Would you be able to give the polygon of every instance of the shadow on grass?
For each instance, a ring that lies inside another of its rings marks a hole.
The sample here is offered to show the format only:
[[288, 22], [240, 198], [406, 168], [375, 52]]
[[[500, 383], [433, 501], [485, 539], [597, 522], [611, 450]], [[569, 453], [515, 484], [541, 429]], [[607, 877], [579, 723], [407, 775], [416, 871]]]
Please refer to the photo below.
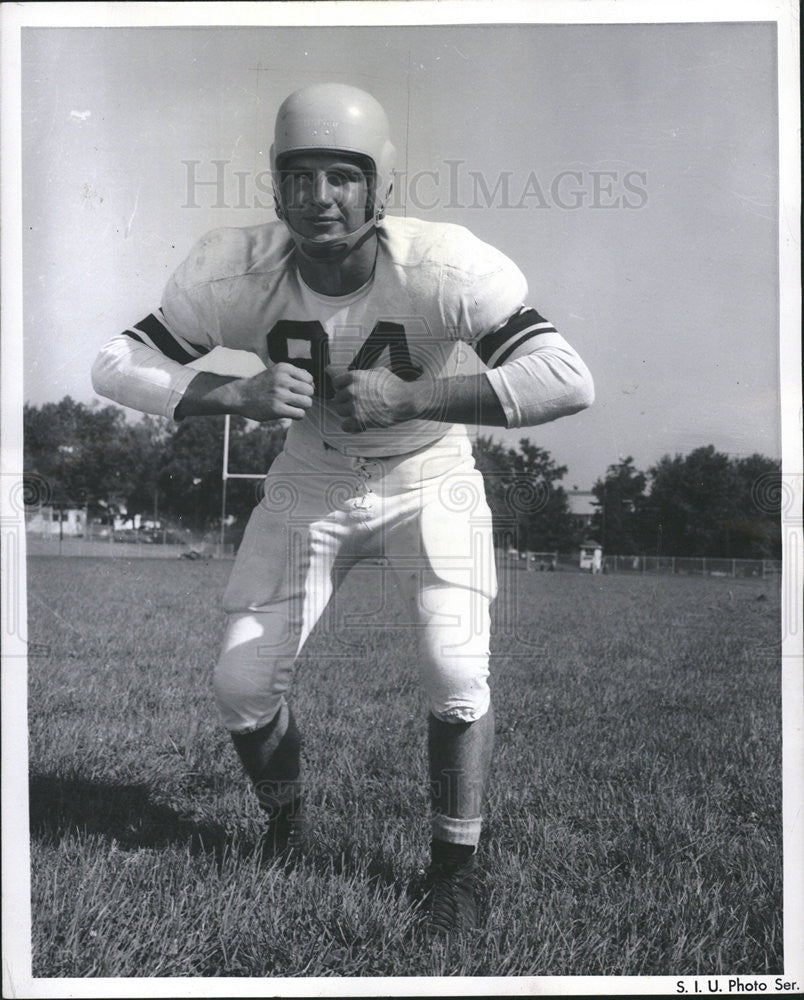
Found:
[[379, 849], [367, 853], [347, 840], [338, 853], [325, 853], [311, 852], [306, 858], [307, 863], [322, 877], [336, 876], [351, 880], [356, 879], [370, 886], [372, 883], [394, 888], [403, 891], [411, 903], [420, 902], [423, 894], [423, 879], [418, 877], [418, 873], [411, 873], [407, 876], [398, 874], [396, 859]]
[[[30, 835], [35, 841], [56, 843], [68, 834], [77, 833], [101, 836], [125, 850], [166, 848], [171, 845], [187, 846], [192, 856], [202, 855], [213, 858], [219, 867], [228, 859], [260, 856], [264, 864], [269, 865], [274, 861], [270, 852], [263, 854], [262, 840], [244, 837], [213, 821], [201, 821], [183, 815], [167, 805], [154, 801], [152, 790], [142, 784], [123, 784], [46, 774], [33, 774], [29, 783]], [[394, 873], [394, 859], [383, 854], [365, 855], [347, 842], [339, 853], [322, 855], [314, 851], [305, 852], [304, 861], [321, 875], [358, 876], [390, 886], [400, 884]], [[422, 894], [415, 876], [407, 891], [415, 898]]]
[[182, 815], [166, 805], [154, 801], [147, 786], [136, 784], [115, 784], [78, 778], [66, 778], [48, 774], [33, 774], [29, 784], [30, 837], [40, 841], [57, 841], [66, 834], [78, 832], [103, 836], [127, 849], [165, 847], [171, 845], [188, 845], [191, 854], [212, 856], [220, 863], [233, 855], [245, 856], [254, 852], [256, 843], [235, 842], [225, 827], [214, 822], [195, 820]]

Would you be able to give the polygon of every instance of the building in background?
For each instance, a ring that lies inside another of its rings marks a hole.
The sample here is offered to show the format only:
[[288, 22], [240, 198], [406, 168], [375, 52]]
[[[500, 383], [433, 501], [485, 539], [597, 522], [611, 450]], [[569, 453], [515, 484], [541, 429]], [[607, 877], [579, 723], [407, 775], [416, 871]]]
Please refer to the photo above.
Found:
[[583, 491], [575, 488], [567, 492], [570, 514], [577, 529], [585, 532], [591, 525], [593, 516], [597, 511], [597, 499], [592, 491]]
[[86, 534], [87, 516], [87, 508], [67, 507], [62, 508], [48, 504], [44, 504], [26, 511], [26, 532], [43, 536], [82, 537]]

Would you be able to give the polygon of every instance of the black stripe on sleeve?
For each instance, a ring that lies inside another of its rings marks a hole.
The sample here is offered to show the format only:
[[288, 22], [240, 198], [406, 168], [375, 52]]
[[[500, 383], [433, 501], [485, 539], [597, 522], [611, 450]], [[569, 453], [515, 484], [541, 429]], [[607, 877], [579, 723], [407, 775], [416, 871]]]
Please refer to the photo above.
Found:
[[194, 360], [194, 356], [184, 349], [174, 338], [158, 318], [152, 314], [150, 314], [135, 325], [134, 329], [139, 330], [146, 334], [161, 353], [171, 359], [184, 365]]
[[[210, 348], [206, 346], [197, 344], [183, 337], [185, 343], [189, 344], [191, 348], [197, 352], [199, 357], [205, 355], [210, 352]], [[159, 320], [164, 323], [164, 313], [161, 306], [159, 309]]]
[[123, 331], [124, 335], [139, 342], [139, 343], [144, 344], [145, 342], [136, 334], [131, 330]]
[[494, 368], [500, 367], [517, 348], [530, 339], [537, 337], [541, 334], [547, 332], [552, 332], [552, 328], [550, 331], [546, 330], [528, 331], [512, 341], [497, 359], [494, 364]]
[[[508, 341], [524, 330], [537, 324], [542, 324], [547, 322], [534, 308], [528, 307], [520, 310], [509, 318], [502, 326], [481, 338], [475, 348], [482, 361], [487, 364], [490, 358]], [[546, 329], [538, 332], [547, 332]]]

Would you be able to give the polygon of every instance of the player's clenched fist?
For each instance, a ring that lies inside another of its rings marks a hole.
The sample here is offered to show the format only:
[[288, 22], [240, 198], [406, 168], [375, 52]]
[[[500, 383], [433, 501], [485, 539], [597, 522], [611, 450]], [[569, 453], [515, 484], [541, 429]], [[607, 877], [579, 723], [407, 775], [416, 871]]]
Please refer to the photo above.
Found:
[[349, 432], [361, 431], [367, 428], [388, 427], [416, 416], [416, 408], [411, 385], [384, 368], [348, 371], [341, 374], [335, 374], [330, 367], [329, 372], [335, 392], [332, 405], [337, 413], [345, 418], [341, 425], [342, 429]]
[[237, 400], [235, 412], [250, 419], [263, 422], [281, 418], [301, 419], [312, 404], [314, 389], [313, 375], [304, 370], [286, 362], [281, 362], [254, 376], [238, 380], [236, 384]]

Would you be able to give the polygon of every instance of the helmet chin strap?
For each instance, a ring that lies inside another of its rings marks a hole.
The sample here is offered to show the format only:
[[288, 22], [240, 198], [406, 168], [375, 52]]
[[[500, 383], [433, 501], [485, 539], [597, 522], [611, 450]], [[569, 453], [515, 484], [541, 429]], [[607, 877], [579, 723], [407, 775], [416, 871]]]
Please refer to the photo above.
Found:
[[357, 229], [347, 235], [332, 237], [320, 240], [311, 240], [298, 233], [289, 223], [287, 219], [283, 219], [294, 241], [297, 251], [308, 261], [312, 263], [337, 263], [357, 247], [362, 244], [372, 231], [379, 225], [380, 219], [373, 216]]

